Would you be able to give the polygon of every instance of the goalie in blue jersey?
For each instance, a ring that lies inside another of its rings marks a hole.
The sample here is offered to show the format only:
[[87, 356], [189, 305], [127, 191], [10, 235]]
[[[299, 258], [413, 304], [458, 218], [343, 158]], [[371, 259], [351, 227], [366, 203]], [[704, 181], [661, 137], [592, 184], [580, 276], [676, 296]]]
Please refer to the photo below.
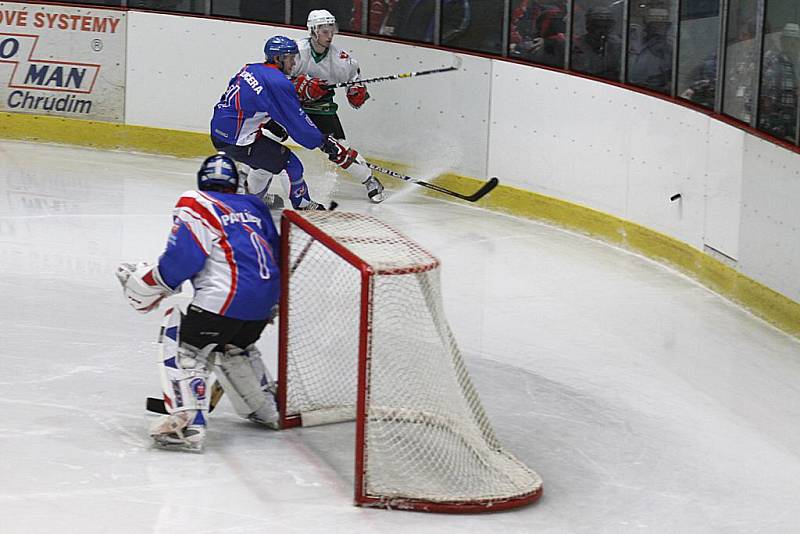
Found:
[[237, 194], [239, 175], [235, 162], [227, 156], [219, 154], [206, 158], [197, 174], [198, 188], [181, 194], [173, 210], [173, 225], [164, 251], [155, 264], [121, 264], [116, 272], [126, 299], [137, 311], [145, 313], [155, 309], [164, 298], [179, 292], [183, 282], [189, 280], [194, 288], [194, 295], [186, 313], [181, 315], [176, 309], [168, 310], [162, 340], [162, 382], [165, 405], [169, 413], [153, 425], [149, 434], [159, 446], [199, 451], [203, 448], [209, 407], [208, 382], [211, 370], [240, 417], [277, 429], [278, 414], [273, 393], [274, 382], [268, 374], [255, 343], [276, 313], [280, 290], [279, 236], [269, 211], [263, 200], [253, 195]]

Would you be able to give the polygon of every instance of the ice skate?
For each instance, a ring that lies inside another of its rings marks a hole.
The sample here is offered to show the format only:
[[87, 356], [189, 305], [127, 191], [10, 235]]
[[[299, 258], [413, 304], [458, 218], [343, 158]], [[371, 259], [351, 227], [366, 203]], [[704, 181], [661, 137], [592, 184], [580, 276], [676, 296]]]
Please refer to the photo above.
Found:
[[284, 202], [283, 198], [276, 194], [265, 193], [262, 197], [265, 203], [270, 210], [278, 210], [284, 208]]
[[385, 200], [386, 196], [384, 192], [384, 187], [378, 179], [371, 175], [367, 179], [363, 184], [366, 187], [368, 196], [373, 203], [379, 203]]
[[324, 211], [327, 209], [323, 205], [314, 201], [309, 201], [298, 208], [298, 210], [310, 210], [308, 211], [319, 210]]
[[[206, 430], [205, 420], [200, 412], [192, 411], [183, 411], [160, 418], [150, 429], [150, 435], [158, 446], [166, 449], [183, 450], [194, 452], [202, 452], [204, 445]], [[188, 423], [191, 418], [192, 424]]]

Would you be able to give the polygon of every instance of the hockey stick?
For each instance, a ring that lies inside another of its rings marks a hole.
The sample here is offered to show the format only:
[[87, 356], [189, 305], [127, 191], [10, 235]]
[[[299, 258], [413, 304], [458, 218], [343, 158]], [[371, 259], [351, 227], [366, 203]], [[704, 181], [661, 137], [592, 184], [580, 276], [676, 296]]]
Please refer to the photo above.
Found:
[[[148, 397], [146, 400], [146, 410], [155, 413], [167, 415], [169, 414], [163, 399]], [[214, 383], [211, 389], [211, 395], [209, 401], [209, 413], [213, 412], [224, 393], [222, 386], [217, 382]]]
[[349, 87], [355, 85], [380, 82], [408, 78], [439, 73], [449, 72], [457, 70], [460, 68], [462, 61], [459, 56], [455, 56], [455, 62], [453, 66], [421, 71], [415, 71], [404, 73], [375, 77], [366, 79], [356, 80], [334, 84], [324, 85], [324, 88], [331, 89]]
[[480, 187], [480, 189], [471, 195], [464, 195], [428, 182], [399, 173], [392, 170], [381, 167], [371, 163], [367, 162], [367, 166], [371, 169], [393, 177], [419, 185], [436, 191], [448, 195], [470, 202], [476, 202], [485, 196], [495, 188], [499, 183], [498, 178], [493, 177]]

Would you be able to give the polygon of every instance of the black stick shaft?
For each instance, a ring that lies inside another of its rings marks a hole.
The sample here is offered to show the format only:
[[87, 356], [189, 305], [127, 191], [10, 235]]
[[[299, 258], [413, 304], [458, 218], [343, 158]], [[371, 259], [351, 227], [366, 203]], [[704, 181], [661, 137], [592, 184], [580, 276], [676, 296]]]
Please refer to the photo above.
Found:
[[344, 82], [335, 84], [325, 85], [325, 89], [330, 89], [348, 87], [355, 85], [380, 82], [400, 79], [453, 71], [459, 68], [455, 66], [443, 68], [397, 74]]
[[371, 169], [393, 177], [419, 185], [436, 191], [448, 195], [471, 202], [476, 202], [485, 196], [490, 192], [499, 184], [499, 180], [495, 177], [491, 178], [474, 193], [470, 195], [465, 195], [428, 182], [387, 169], [368, 162], [367, 166]]

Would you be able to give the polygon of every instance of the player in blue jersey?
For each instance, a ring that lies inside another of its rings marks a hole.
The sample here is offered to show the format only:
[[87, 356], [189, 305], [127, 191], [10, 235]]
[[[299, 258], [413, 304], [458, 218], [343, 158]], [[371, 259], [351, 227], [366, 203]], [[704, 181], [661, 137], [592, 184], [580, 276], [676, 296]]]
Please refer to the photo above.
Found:
[[306, 182], [303, 177], [303, 166], [295, 154], [281, 143], [290, 136], [303, 147], [310, 149], [319, 148], [328, 155], [329, 159], [344, 169], [359, 168], [360, 174], [371, 175], [366, 164], [358, 161], [358, 152], [343, 145], [333, 137], [324, 135], [309, 118], [301, 106], [294, 86], [287, 76], [292, 71], [298, 52], [297, 43], [288, 37], [278, 36], [269, 39], [264, 46], [265, 62], [245, 65], [230, 81], [228, 87], [215, 107], [210, 125], [212, 142], [217, 149], [224, 152], [238, 162], [245, 164], [252, 169], [247, 176], [247, 191], [260, 196], [272, 204], [274, 197], [266, 196], [273, 175], [285, 170], [290, 180], [290, 199], [294, 209], [325, 209], [321, 205], [311, 200]]
[[234, 161], [225, 155], [214, 155], [205, 160], [197, 174], [198, 189], [183, 193], [175, 204], [172, 228], [164, 251], [154, 266], [146, 263], [120, 265], [117, 274], [128, 302], [138, 311], [145, 313], [156, 308], [163, 298], [179, 292], [183, 282], [189, 280], [194, 288], [194, 295], [185, 315], [169, 310], [162, 345], [164, 400], [170, 414], [159, 420], [149, 432], [157, 444], [170, 448], [201, 450], [204, 442], [208, 407], [207, 382], [211, 370], [232, 402], [238, 415], [277, 429], [278, 415], [269, 377], [255, 343], [268, 323], [273, 319], [279, 298], [280, 286], [279, 257], [280, 249], [279, 236], [267, 207], [258, 196], [237, 193], [239, 174]]

